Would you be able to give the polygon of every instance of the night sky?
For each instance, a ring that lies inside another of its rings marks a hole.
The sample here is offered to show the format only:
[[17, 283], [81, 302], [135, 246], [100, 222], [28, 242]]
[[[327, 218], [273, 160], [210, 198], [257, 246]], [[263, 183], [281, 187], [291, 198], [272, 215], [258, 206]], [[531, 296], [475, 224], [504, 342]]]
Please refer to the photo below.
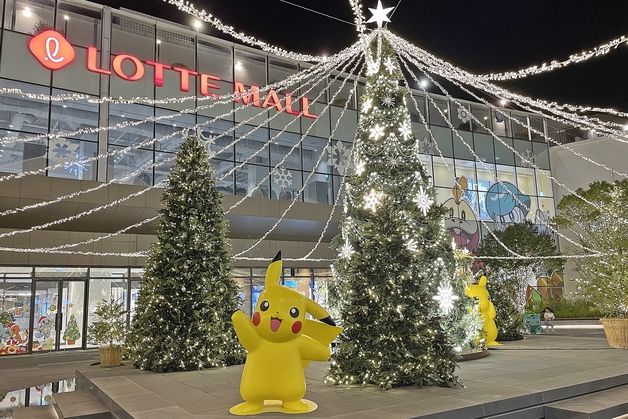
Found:
[[[628, 0], [603, 1], [581, 0], [504, 0], [500, 1], [402, 0], [388, 27], [392, 31], [438, 56], [472, 72], [482, 73], [513, 70], [548, 61], [567, 58], [569, 54], [594, 47], [628, 32]], [[353, 26], [303, 10], [276, 0], [194, 0], [197, 9], [203, 8], [239, 30], [286, 49], [311, 54], [334, 53], [355, 41], [356, 33]], [[526, 95], [573, 104], [612, 107], [628, 112], [628, 46], [624, 45], [605, 56], [550, 73], [518, 81], [501, 82], [502, 86]], [[191, 24], [192, 18], [164, 2], [157, 0], [131, 1], [113, 0], [97, 1], [115, 8], [124, 7], [187, 25]], [[344, 20], [352, 21], [352, 14], [347, 0], [289, 0], [295, 3], [330, 14]], [[375, 7], [377, 0], [363, 0], [365, 16], [370, 17], [367, 7]], [[220, 37], [229, 38], [205, 24], [203, 32]], [[394, 6], [398, 0], [383, 0], [384, 7]]]

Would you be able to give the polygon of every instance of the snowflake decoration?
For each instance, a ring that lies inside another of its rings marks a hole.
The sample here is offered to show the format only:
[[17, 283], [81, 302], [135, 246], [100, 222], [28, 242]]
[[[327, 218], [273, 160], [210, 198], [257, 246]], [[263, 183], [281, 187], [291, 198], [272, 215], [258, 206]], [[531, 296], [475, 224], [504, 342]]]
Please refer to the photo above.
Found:
[[374, 140], [378, 140], [382, 138], [385, 134], [385, 130], [383, 126], [379, 125], [375, 125], [374, 127], [370, 128], [369, 133], [370, 131], [370, 136], [369, 134], [370, 139]]
[[421, 185], [419, 191], [413, 200], [417, 205], [422, 212], [425, 217], [433, 202], [432, 198], [425, 191]]
[[391, 58], [393, 57], [387, 57], [385, 61], [384, 60], [384, 65], [386, 69], [391, 75], [395, 72], [396, 68], [396, 66], [395, 61]]
[[464, 123], [469, 123], [471, 120], [471, 118], [469, 110], [461, 106], [457, 108], [457, 115], [458, 119], [462, 121]]
[[407, 250], [408, 250], [412, 252], [417, 252], [418, 248], [418, 242], [416, 239], [412, 238], [408, 238], [408, 236], [403, 236], [404, 240], [406, 240], [405, 247], [406, 245]]
[[390, 108], [394, 106], [395, 102], [394, 98], [390, 95], [388, 94], [383, 97], [382, 102], [386, 107]]
[[392, 169], [397, 168], [400, 164], [400, 160], [398, 157], [394, 156], [389, 158], [389, 164]]
[[535, 156], [533, 152], [528, 148], [526, 148], [522, 154], [523, 157], [522, 162], [525, 167], [532, 167], [532, 164], [535, 163]]
[[355, 252], [352, 245], [351, 244], [348, 240], [349, 239], [345, 239], [345, 241], [340, 250], [339, 254], [341, 258], [346, 259], [350, 259], [351, 257]]
[[76, 156], [76, 160], [65, 163], [64, 167], [68, 172], [68, 173], [74, 177], [78, 177], [88, 170], [90, 166], [89, 162], [83, 162], [84, 156], [79, 153]]
[[72, 155], [78, 151], [79, 145], [78, 143], [74, 143], [64, 138], [58, 138], [51, 146], [50, 153], [54, 161], [61, 161], [68, 160]]
[[373, 60], [373, 61], [367, 64], [367, 75], [370, 76], [374, 75], [379, 71], [380, 65], [380, 64], [379, 60]]
[[373, 213], [375, 213], [380, 203], [383, 194], [373, 189], [364, 197], [364, 209], [371, 211]]
[[293, 176], [291, 171], [289, 171], [282, 167], [283, 168], [279, 168], [279, 171], [274, 173], [273, 177], [273, 181], [278, 184], [281, 190], [285, 189], [293, 184], [292, 176]]
[[439, 303], [439, 307], [441, 311], [444, 315], [448, 315], [454, 307], [454, 302], [460, 298], [454, 294], [454, 291], [449, 281], [444, 281], [439, 285], [437, 294], [434, 296], [432, 298]]
[[366, 165], [367, 164], [363, 161], [358, 161], [355, 167], [356, 174], [359, 176], [360, 176], [364, 173]]
[[335, 166], [339, 174], [344, 174], [348, 165], [349, 158], [351, 153], [351, 149], [345, 146], [343, 142], [338, 141], [334, 144], [327, 147], [328, 155], [327, 164], [331, 166]]
[[398, 129], [404, 139], [404, 140], [408, 140], [412, 135], [412, 130], [411, 123], [407, 120], [403, 122], [402, 123]]
[[373, 106], [373, 102], [371, 98], [367, 99], [362, 103], [362, 111], [363, 113], [367, 113], [371, 110]]

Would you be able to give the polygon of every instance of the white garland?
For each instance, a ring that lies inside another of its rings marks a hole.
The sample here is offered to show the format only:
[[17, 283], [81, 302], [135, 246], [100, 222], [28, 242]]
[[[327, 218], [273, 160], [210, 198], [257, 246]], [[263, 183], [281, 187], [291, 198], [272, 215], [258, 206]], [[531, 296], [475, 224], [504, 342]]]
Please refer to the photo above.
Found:
[[628, 44], [626, 36], [622, 36], [600, 45], [590, 50], [583, 51], [579, 53], [571, 54], [569, 58], [561, 61], [553, 60], [548, 63], [544, 62], [541, 66], [535, 65], [525, 68], [513, 71], [478, 75], [477, 77], [487, 80], [508, 80], [519, 79], [552, 71], [577, 63], [585, 62], [593, 58], [601, 56], [606, 54], [622, 45]]
[[177, 7], [181, 11], [195, 17], [200, 20], [208, 23], [215, 28], [224, 33], [246, 44], [257, 47], [265, 51], [279, 56], [297, 61], [302, 61], [321, 62], [327, 59], [325, 56], [316, 56], [288, 51], [282, 48], [269, 44], [243, 32], [238, 32], [233, 26], [227, 25], [222, 22], [216, 17], [204, 10], [198, 10], [192, 2], [181, 0], [163, 0], [166, 2]]

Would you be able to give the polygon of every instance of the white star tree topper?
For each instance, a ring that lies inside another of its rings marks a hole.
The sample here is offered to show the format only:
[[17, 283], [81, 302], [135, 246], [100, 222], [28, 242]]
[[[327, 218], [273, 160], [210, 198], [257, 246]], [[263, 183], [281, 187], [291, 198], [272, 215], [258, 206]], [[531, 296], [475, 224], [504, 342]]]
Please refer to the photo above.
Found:
[[387, 15], [395, 8], [393, 7], [384, 8], [382, 5], [381, 0], [378, 0], [377, 9], [369, 8], [369, 9], [373, 16], [366, 22], [369, 23], [376, 22], [378, 27], [378, 28], [382, 28], [384, 22], [391, 22]]

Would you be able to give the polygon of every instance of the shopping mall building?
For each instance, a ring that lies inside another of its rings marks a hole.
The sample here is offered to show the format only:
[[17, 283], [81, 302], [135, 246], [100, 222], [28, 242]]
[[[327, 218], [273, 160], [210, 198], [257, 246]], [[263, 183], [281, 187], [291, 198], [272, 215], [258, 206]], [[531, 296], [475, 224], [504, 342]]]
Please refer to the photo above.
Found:
[[[286, 78], [308, 65], [279, 58], [248, 47], [199, 33], [185, 26], [125, 10], [119, 10], [79, 0], [3, 0], [0, 60], [0, 88], [53, 96], [78, 93], [99, 97], [143, 97], [161, 99], [209, 93], [232, 93], [238, 84], [263, 86]], [[44, 134], [38, 141], [4, 143], [0, 148], [0, 173], [13, 174], [55, 166], [42, 174], [0, 182], [0, 211], [37, 203], [113, 180], [111, 184], [96, 191], [21, 213], [0, 215], [0, 234], [58, 220], [102, 205], [163, 181], [168, 174], [169, 164], [158, 164], [172, 157], [181, 141], [180, 135], [84, 164], [72, 164], [75, 158], [102, 155], [206, 121], [202, 135], [210, 137], [252, 117], [260, 108], [238, 110], [213, 122], [213, 118], [230, 112], [234, 102], [208, 108], [202, 98], [153, 106], [85, 101], [49, 101], [2, 93], [0, 97], [0, 137], [24, 138]], [[322, 83], [308, 94], [311, 117], [284, 112], [252, 133], [253, 128], [272, 115], [271, 109], [215, 142], [215, 151], [244, 136], [242, 140], [212, 158], [219, 177], [260, 149], [272, 136], [279, 135], [268, 148], [219, 182], [226, 208], [251, 191], [287, 153], [309, 127], [309, 134], [282, 164], [291, 181], [282, 183], [273, 174], [242, 204], [229, 214], [232, 249], [240, 252], [269, 229], [300, 190], [304, 179], [314, 172], [303, 193], [281, 224], [249, 256], [266, 258], [281, 249], [287, 258], [300, 258], [314, 246], [328, 218], [340, 184], [357, 124], [359, 97], [350, 104], [333, 136], [332, 150], [325, 145], [349, 95], [348, 84], [332, 102], [328, 113], [321, 112], [341, 84], [341, 80]], [[11, 316], [10, 326], [5, 328], [0, 350], [3, 354], [88, 347], [85, 336], [90, 313], [98, 301], [112, 295], [133, 310], [142, 276], [144, 258], [36, 253], [0, 250], [0, 309]], [[526, 219], [535, 222], [554, 213], [555, 204], [551, 184], [465, 116], [464, 110], [438, 96], [437, 103], [480, 158], [476, 158], [452, 133], [443, 117], [416, 91], [416, 96], [449, 167], [455, 167], [455, 176], [467, 179], [467, 189], [462, 197], [452, 193], [453, 176], [427, 138], [416, 112], [412, 113], [417, 138], [421, 139], [423, 159], [437, 189], [439, 201], [450, 209], [447, 226], [458, 243], [474, 250], [486, 233], [477, 221], [480, 217], [492, 228]], [[160, 202], [161, 189], [155, 188], [122, 203], [64, 223], [0, 238], [0, 247], [32, 249], [82, 241], [113, 232], [156, 215]], [[511, 146], [550, 174], [549, 148], [540, 137], [474, 103], [464, 102], [467, 110], [486, 123]], [[285, 282], [324, 303], [330, 263], [303, 261], [285, 263]], [[42, 63], [30, 47], [33, 36], [53, 27], [72, 45], [76, 58], [62, 69], [51, 71], [51, 61]], [[129, 253], [146, 250], [155, 239], [153, 222], [119, 235], [72, 249], [88, 252]], [[259, 293], [264, 262], [236, 261], [235, 277], [241, 285], [244, 309], [248, 311]], [[495, 170], [500, 180], [509, 182], [529, 207], [485, 198], [493, 185]], [[513, 111], [512, 116], [534, 128], [554, 136], [560, 134], [542, 119]], [[337, 233], [337, 222], [333, 222], [313, 258], [334, 258], [328, 242]], [[129, 127], [92, 132], [88, 129], [166, 115], [174, 117], [139, 123]], [[77, 135], [62, 137], [47, 134], [79, 131]], [[180, 113], [176, 111], [200, 107], [197, 113]], [[327, 153], [316, 166], [320, 153]]]

